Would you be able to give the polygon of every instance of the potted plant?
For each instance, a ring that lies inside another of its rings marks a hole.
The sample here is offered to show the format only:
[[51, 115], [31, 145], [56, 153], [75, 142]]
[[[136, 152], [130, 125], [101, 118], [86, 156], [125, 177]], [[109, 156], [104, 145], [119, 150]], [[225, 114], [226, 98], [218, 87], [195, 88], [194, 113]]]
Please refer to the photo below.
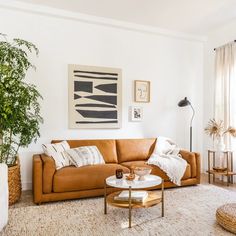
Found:
[[20, 147], [27, 147], [32, 141], [36, 141], [39, 136], [39, 125], [44, 121], [40, 115], [40, 105], [38, 101], [41, 96], [34, 85], [24, 82], [27, 71], [31, 68], [36, 68], [32, 65], [28, 54], [35, 52], [38, 56], [38, 50], [34, 44], [24, 40], [15, 38], [10, 41], [9, 42], [5, 34], [0, 34], [2, 38], [0, 41], [0, 163], [5, 163], [8, 167], [9, 202], [10, 205], [19, 200], [21, 193], [21, 186], [20, 169], [18, 153]]
[[222, 151], [225, 149], [224, 138], [227, 134], [233, 137], [236, 137], [236, 130], [234, 127], [230, 126], [226, 128], [225, 129], [224, 124], [222, 120], [218, 121], [217, 121], [214, 119], [210, 119], [206, 128], [205, 129], [206, 134], [208, 134], [211, 138], [212, 136], [213, 142], [216, 140], [217, 140], [217, 149], [218, 151]]

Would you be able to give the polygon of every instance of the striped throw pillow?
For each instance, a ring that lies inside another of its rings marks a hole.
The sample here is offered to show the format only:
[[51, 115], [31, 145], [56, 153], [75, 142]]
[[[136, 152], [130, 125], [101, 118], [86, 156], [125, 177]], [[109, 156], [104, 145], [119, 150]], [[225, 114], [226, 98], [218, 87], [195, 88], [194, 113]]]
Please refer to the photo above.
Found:
[[100, 152], [96, 146], [84, 146], [80, 147], [71, 149], [65, 151], [64, 154], [67, 155], [70, 160], [76, 167], [80, 167], [82, 166], [100, 164], [105, 164], [104, 159]]
[[71, 165], [70, 159], [64, 154], [64, 150], [65, 151], [71, 148], [67, 142], [68, 141], [61, 141], [63, 142], [52, 144], [43, 144], [42, 147], [45, 154], [52, 157], [55, 161], [56, 167], [56, 169], [59, 169], [63, 167]]

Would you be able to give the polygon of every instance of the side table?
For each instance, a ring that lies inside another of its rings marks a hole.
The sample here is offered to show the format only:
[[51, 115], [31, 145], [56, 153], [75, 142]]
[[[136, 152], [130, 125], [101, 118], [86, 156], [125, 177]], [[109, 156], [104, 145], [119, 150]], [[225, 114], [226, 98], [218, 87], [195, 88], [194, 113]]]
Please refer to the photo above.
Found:
[[[215, 175], [227, 176], [227, 186], [229, 186], [229, 183], [233, 183], [233, 176], [236, 175], [235, 171], [234, 173], [233, 170], [233, 151], [226, 150], [224, 151], [208, 150], [208, 172], [207, 170], [208, 176], [208, 182], [211, 183], [211, 175], [213, 175], [213, 182], [215, 182]], [[213, 169], [215, 167], [216, 161], [216, 153], [219, 152], [226, 158], [226, 170], [224, 171], [217, 171]]]

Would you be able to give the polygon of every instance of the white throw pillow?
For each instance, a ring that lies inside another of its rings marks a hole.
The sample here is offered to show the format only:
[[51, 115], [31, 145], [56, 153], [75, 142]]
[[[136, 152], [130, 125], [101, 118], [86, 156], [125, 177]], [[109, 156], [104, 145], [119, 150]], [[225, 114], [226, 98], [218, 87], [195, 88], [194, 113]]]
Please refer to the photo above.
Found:
[[66, 154], [72, 163], [77, 167], [85, 166], [88, 165], [103, 164], [105, 163], [104, 159], [100, 152], [96, 146], [84, 146], [80, 147], [71, 149], [65, 151], [64, 154]]
[[43, 144], [42, 147], [45, 154], [52, 157], [55, 161], [56, 167], [56, 169], [59, 169], [63, 167], [71, 165], [70, 159], [64, 154], [64, 150], [65, 151], [71, 148], [67, 142], [68, 141], [61, 141], [63, 142], [52, 144]]

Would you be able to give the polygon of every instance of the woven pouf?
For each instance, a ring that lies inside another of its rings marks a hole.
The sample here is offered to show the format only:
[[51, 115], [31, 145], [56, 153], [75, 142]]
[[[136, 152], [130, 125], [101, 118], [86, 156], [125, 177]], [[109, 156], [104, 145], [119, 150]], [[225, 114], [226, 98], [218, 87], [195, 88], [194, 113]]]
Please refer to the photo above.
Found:
[[231, 232], [235, 234], [236, 234], [236, 203], [232, 203], [230, 204], [226, 204], [218, 208], [216, 212], [216, 217], [217, 221], [222, 227]]

